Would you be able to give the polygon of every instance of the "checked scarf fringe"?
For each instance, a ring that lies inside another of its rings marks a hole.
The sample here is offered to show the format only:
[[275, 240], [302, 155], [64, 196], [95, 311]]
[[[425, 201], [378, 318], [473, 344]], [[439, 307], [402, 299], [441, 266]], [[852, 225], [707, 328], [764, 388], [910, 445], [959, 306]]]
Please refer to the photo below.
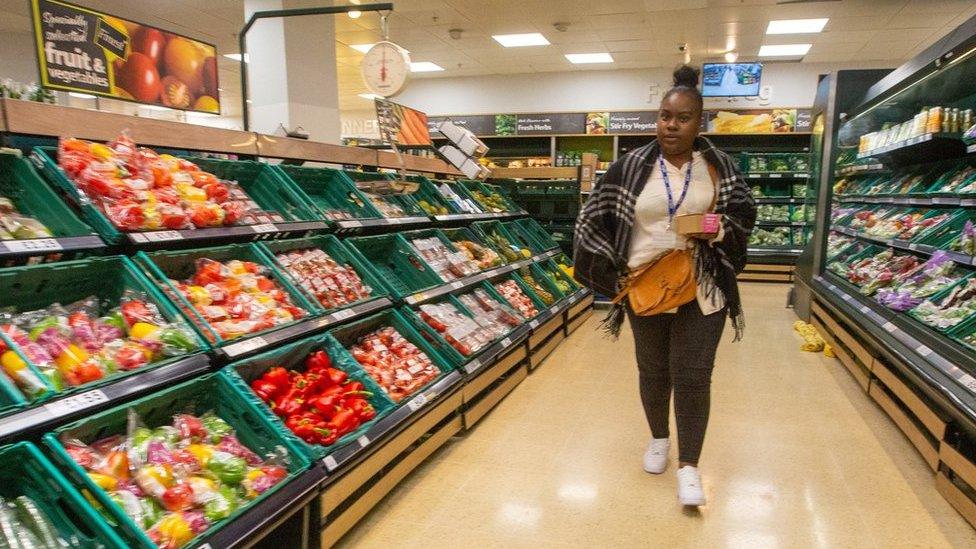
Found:
[[[595, 292], [611, 297], [616, 295], [626, 268], [634, 222], [634, 209], [636, 201], [648, 179], [659, 154], [658, 142], [654, 142], [633, 151], [612, 165], [586, 203], [577, 221], [575, 236], [575, 275], [580, 282]], [[746, 264], [748, 237], [755, 223], [756, 209], [750, 190], [730, 157], [715, 148], [707, 138], [698, 137], [694, 146], [716, 170], [720, 178], [716, 212], [723, 214], [724, 240], [714, 246], [698, 241], [695, 251], [696, 280], [704, 281], [705, 297], [714, 300], [720, 293], [725, 299], [728, 315], [735, 331], [734, 341], [741, 340], [745, 324], [736, 278]], [[618, 337], [626, 314], [624, 302], [613, 307], [601, 323], [601, 330], [614, 339]]]

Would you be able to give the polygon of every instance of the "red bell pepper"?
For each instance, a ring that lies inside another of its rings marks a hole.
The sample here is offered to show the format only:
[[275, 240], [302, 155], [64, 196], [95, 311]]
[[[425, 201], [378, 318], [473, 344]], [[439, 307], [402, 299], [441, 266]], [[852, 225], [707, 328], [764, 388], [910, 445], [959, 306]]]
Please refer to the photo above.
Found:
[[342, 409], [335, 414], [331, 421], [327, 424], [330, 429], [338, 432], [340, 436], [348, 433], [354, 430], [359, 424], [359, 422], [354, 411], [350, 409]]
[[263, 401], [268, 402], [278, 395], [280, 391], [278, 386], [263, 378], [255, 379], [251, 384], [251, 388], [257, 396], [259, 396]]
[[298, 413], [304, 407], [304, 401], [300, 396], [300, 391], [293, 389], [288, 390], [287, 392], [276, 399], [273, 404], [273, 409], [276, 414], [282, 417], [286, 417]]
[[288, 371], [281, 367], [274, 367], [263, 374], [262, 379], [276, 386], [280, 390], [285, 390], [290, 387], [291, 383], [290, 377]]
[[348, 377], [347, 373], [339, 369], [332, 367], [328, 367], [326, 370], [326, 374], [330, 380], [333, 384], [340, 385], [347, 381]]
[[331, 366], [331, 360], [327, 353], [322, 350], [318, 350], [309, 355], [305, 361], [306, 369], [309, 371], [314, 371], [325, 370]]

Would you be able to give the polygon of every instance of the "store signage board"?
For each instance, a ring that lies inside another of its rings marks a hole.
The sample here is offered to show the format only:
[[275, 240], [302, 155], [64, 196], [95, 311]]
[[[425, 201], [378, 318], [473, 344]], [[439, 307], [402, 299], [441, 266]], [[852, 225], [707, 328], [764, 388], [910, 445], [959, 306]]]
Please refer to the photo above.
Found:
[[470, 116], [455, 116], [429, 117], [428, 122], [428, 126], [430, 133], [440, 137], [441, 135], [436, 129], [439, 124], [444, 121], [451, 121], [456, 125], [467, 129], [477, 136], [495, 135], [495, 115], [472, 115]]
[[425, 113], [378, 97], [375, 101], [376, 112], [381, 134], [385, 142], [394, 143], [400, 146], [423, 147], [432, 146], [428, 117]]
[[645, 134], [657, 132], [657, 111], [632, 111], [630, 112], [613, 112], [609, 113], [608, 128], [610, 134]]
[[516, 120], [516, 135], [580, 134], [584, 133], [586, 118], [583, 113], [558, 113], [546, 114], [540, 113], [538, 114], [518, 114]]
[[177, 34], [58, 0], [31, 0], [31, 6], [41, 87], [54, 90], [91, 94], [114, 99], [208, 113], [220, 113], [216, 46]]

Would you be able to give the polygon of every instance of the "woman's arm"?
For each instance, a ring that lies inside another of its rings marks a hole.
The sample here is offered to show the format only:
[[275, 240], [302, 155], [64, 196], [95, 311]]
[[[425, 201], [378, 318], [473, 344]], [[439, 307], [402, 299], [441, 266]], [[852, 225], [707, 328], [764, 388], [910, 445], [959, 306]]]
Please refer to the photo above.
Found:
[[619, 274], [614, 261], [614, 248], [613, 243], [616, 229], [609, 214], [614, 208], [614, 197], [608, 193], [606, 183], [614, 182], [622, 175], [619, 161], [612, 164], [605, 175], [600, 178], [589, 198], [585, 203], [577, 219], [574, 237], [574, 277], [582, 284], [593, 291], [609, 297], [616, 295], [618, 286], [617, 281]]
[[753, 230], [756, 219], [756, 205], [751, 190], [734, 162], [729, 162], [734, 178], [729, 195], [725, 202], [722, 221], [722, 238], [716, 245], [724, 252], [726, 257], [732, 264], [734, 269], [737, 274], [744, 270], [747, 260], [748, 239]]

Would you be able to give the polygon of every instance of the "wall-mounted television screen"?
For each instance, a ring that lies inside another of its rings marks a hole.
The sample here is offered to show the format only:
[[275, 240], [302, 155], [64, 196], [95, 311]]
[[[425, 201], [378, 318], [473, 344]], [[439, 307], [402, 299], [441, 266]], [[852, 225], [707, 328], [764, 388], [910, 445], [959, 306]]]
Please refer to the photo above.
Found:
[[703, 73], [702, 96], [707, 97], [730, 97], [755, 96], [759, 95], [762, 70], [762, 63], [706, 63], [703, 67]]

